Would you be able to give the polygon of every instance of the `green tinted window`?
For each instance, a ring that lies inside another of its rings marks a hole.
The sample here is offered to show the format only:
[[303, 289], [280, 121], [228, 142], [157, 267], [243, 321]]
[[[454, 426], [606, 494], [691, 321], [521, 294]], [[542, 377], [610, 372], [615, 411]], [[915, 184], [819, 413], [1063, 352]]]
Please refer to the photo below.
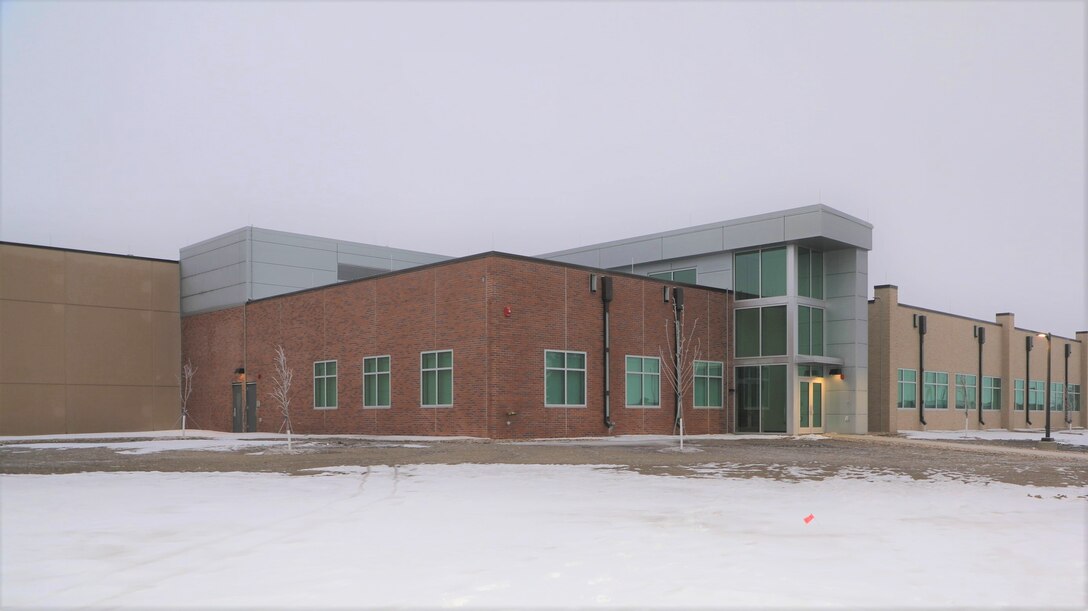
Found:
[[782, 296], [786, 294], [786, 250], [784, 247], [775, 249], [761, 251], [761, 264], [760, 269], [761, 289], [760, 293], [762, 297]]
[[760, 294], [760, 251], [749, 252], [736, 254], [734, 260], [734, 281], [735, 299], [740, 300], [758, 298]]
[[545, 405], [552, 406], [585, 406], [585, 354], [578, 352], [545, 351]]
[[909, 369], [898, 369], [898, 377], [897, 408], [912, 408], [916, 407], [916, 385], [917, 371]]
[[694, 374], [694, 407], [722, 407], [722, 387], [723, 383], [722, 372], [723, 364], [719, 362], [695, 361]]
[[390, 357], [384, 356], [382, 357], [372, 357], [364, 358], [363, 369], [363, 387], [364, 407], [390, 407]]
[[774, 306], [761, 309], [762, 356], [783, 355], [787, 353], [786, 330], [786, 306]]
[[420, 398], [422, 406], [451, 406], [453, 399], [453, 360], [452, 351], [421, 352], [421, 385]]
[[697, 278], [696, 269], [692, 268], [693, 269], [678, 270], [674, 271], [673, 274], [672, 280], [676, 282], [680, 282], [692, 284], [695, 284]]
[[626, 373], [625, 396], [626, 405], [630, 407], [656, 407], [660, 405], [660, 363], [657, 357], [648, 357], [626, 356]]
[[760, 356], [760, 310], [756, 308], [735, 310], [735, 353], [737, 357], [749, 357]]
[[336, 361], [323, 361], [314, 363], [314, 408], [337, 408], [337, 392]]

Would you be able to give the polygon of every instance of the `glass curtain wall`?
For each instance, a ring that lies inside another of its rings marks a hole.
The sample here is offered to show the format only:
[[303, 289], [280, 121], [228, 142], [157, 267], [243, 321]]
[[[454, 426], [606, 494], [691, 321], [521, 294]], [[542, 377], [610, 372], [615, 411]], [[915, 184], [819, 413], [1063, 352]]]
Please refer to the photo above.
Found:
[[787, 411], [786, 407], [787, 371], [786, 365], [763, 365], [763, 366], [736, 367], [737, 410], [736, 417], [736, 432], [777, 433], [786, 433]]

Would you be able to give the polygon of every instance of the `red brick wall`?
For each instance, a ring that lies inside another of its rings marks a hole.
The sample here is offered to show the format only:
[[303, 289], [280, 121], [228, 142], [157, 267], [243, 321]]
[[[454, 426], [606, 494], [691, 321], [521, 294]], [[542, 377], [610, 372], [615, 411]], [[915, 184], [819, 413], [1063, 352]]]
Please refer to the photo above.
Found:
[[[588, 270], [497, 255], [490, 255], [255, 302], [245, 307], [245, 359], [242, 354], [242, 307], [187, 317], [183, 320], [183, 351], [200, 369], [190, 405], [195, 423], [204, 428], [231, 430], [231, 382], [236, 368], [246, 367], [248, 381], [258, 383], [260, 431], [278, 431], [283, 420], [271, 396], [274, 348], [282, 343], [294, 373], [291, 419], [295, 433], [394, 435], [461, 435], [497, 438], [598, 436], [610, 434], [603, 422], [603, 310], [600, 292], [590, 292]], [[662, 375], [660, 408], [626, 408], [624, 399], [625, 355], [657, 356], [670, 353], [665, 324], [672, 319], [672, 306], [662, 301], [662, 282], [614, 275], [615, 296], [612, 305], [612, 434], [668, 434], [673, 432], [674, 404], [670, 385]], [[726, 361], [728, 294], [686, 287], [686, 329], [695, 328], [702, 359]], [[544, 408], [544, 350], [585, 351], [587, 358], [586, 407]], [[445, 408], [420, 407], [420, 351], [448, 349], [454, 352], [454, 406]], [[390, 355], [392, 408], [374, 409], [362, 407], [362, 358]], [[313, 407], [313, 361], [338, 361], [338, 408], [322, 410]], [[694, 409], [690, 390], [684, 398], [686, 431], [692, 434], [726, 432], [724, 419], [731, 409]], [[726, 385], [731, 384], [731, 363], [725, 362]]]

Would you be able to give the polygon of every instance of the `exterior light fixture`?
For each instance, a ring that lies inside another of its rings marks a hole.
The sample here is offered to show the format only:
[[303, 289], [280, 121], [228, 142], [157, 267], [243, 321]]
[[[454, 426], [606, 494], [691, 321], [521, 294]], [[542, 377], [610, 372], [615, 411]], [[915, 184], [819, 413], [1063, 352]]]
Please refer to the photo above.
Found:
[[845, 376], [844, 372], [842, 368], [832, 368], [829, 372], [830, 376], [837, 377], [841, 380], [845, 380]]

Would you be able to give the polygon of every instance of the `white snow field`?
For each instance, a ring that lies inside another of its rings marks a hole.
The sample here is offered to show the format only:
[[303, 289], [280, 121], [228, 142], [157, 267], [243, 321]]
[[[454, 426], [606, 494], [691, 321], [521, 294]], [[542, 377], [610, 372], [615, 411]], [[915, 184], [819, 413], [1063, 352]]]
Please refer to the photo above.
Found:
[[99, 473], [0, 476], [0, 606], [217, 607], [618, 607], [966, 607], [1082, 608], [1086, 603], [1086, 514], [1088, 490], [1073, 488], [1039, 488], [952, 477], [917, 481], [901, 476], [846, 469], [830, 480], [790, 482], [736, 477], [728, 464], [707, 464], [691, 470], [693, 477], [644, 475], [614, 467], [468, 464], [333, 468], [307, 476], [249, 473]]

